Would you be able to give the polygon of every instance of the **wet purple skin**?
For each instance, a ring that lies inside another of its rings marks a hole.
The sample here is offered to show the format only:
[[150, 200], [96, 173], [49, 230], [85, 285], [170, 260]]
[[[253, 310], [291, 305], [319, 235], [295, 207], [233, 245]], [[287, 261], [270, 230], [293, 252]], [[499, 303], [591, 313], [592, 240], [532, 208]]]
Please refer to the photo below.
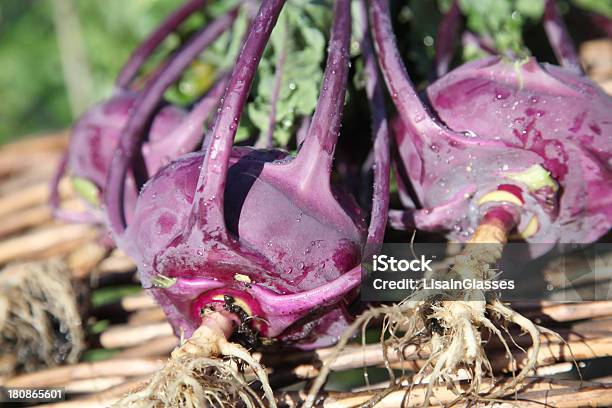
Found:
[[[188, 336], [200, 323], [190, 312], [192, 301], [201, 293], [219, 287], [245, 292], [244, 301], [254, 286], [270, 290], [276, 295], [298, 294], [310, 290], [315, 291], [322, 286], [335, 280], [359, 264], [365, 231], [363, 221], [355, 225], [353, 219], [361, 219], [358, 213], [346, 218], [344, 227], [331, 225], [305, 210], [296, 200], [267, 180], [267, 167], [273, 171], [284, 164], [275, 164], [272, 160], [281, 158], [281, 151], [257, 151], [246, 148], [235, 148], [228, 174], [225, 197], [226, 221], [233, 236], [240, 239], [229, 245], [202, 236], [199, 247], [174, 243], [184, 230], [192, 208], [198, 176], [204, 153], [196, 153], [186, 156], [164, 168], [146, 184], [138, 200], [134, 215], [120, 244], [139, 264], [143, 286], [152, 287], [154, 278], [159, 274], [172, 278], [187, 279], [200, 279], [201, 286], [192, 291], [168, 289], [153, 289], [154, 296], [164, 307], [173, 326], [182, 329]], [[296, 328], [283, 332], [312, 310], [285, 311], [278, 305], [273, 306], [262, 318], [271, 322], [270, 326], [263, 334], [285, 341], [298, 340], [305, 341], [305, 337], [321, 323], [321, 329], [329, 325], [328, 312], [338, 318], [345, 316], [344, 306], [340, 304], [329, 310], [318, 322], [307, 325], [308, 333]], [[248, 276], [251, 288], [235, 278], [236, 274]], [[252, 309], [260, 308], [261, 299]], [[273, 296], [263, 291], [261, 297]], [[238, 220], [238, 225], [232, 224], [232, 220]], [[152, 265], [148, 263], [150, 259], [155, 259]]]
[[[102, 194], [113, 152], [117, 146], [123, 130], [128, 121], [138, 95], [136, 92], [122, 91], [109, 100], [96, 105], [90, 109], [78, 120], [73, 128], [69, 147], [68, 166], [70, 176], [88, 180], [98, 187]], [[151, 144], [162, 139], [173, 131], [182, 121], [186, 115], [184, 111], [172, 106], [166, 106], [155, 117], [151, 128], [150, 137]], [[136, 199], [133, 176], [129, 175], [125, 181], [130, 187], [125, 198], [126, 209], [133, 209]], [[157, 158], [145, 157], [148, 166], [152, 171], [158, 168]]]
[[[116, 150], [109, 180], [116, 181], [109, 185], [106, 197], [109, 219], [118, 243], [138, 264], [143, 287], [149, 288], [166, 313], [177, 334], [189, 337], [201, 322], [197, 309], [210, 305], [219, 306], [219, 300], [209, 295], [228, 293], [266, 324], [260, 328], [262, 335], [306, 348], [332, 344], [348, 321], [345, 304], [352, 299], [361, 277], [360, 261], [368, 233], [362, 214], [353, 200], [330, 183], [334, 150], [339, 135], [348, 70], [348, 48], [350, 37], [350, 9], [348, 0], [340, 0], [334, 5], [335, 16], [322, 90], [307, 136], [296, 158], [282, 151], [233, 147], [233, 139], [260, 59], [273, 26], [283, 4], [283, 0], [265, 0], [254, 22], [228, 84], [221, 108], [202, 152], [186, 155], [160, 170], [144, 187], [139, 196], [133, 218], [127, 227], [120, 214], [120, 182], [135, 142], [128, 140]], [[384, 113], [378, 111], [375, 143], [377, 174], [380, 184], [372, 199], [382, 199], [371, 224], [371, 242], [381, 241], [385, 226], [389, 168]]]
[[519, 67], [496, 56], [462, 66], [434, 83], [426, 90], [431, 104], [440, 119], [455, 131], [470, 131], [485, 139], [503, 142], [506, 146], [537, 154], [534, 163], [540, 163], [562, 187], [558, 200], [558, 214], [551, 214], [551, 222], [561, 227], [549, 234], [534, 237], [534, 242], [543, 239], [564, 242], [592, 242], [608, 231], [612, 223], [612, 99], [590, 81], [562, 68], [538, 63], [533, 58]]
[[[70, 214], [59, 209], [58, 183], [64, 172], [68, 171], [72, 177], [85, 180], [93, 185], [100, 197], [104, 196], [113, 153], [117, 147], [127, 139], [132, 140], [131, 134], [142, 136], [143, 140], [138, 142], [138, 153], [132, 153], [133, 163], [138, 163], [134, 168], [140, 183], [164, 165], [182, 154], [195, 150], [202, 142], [203, 124], [217, 105], [225, 84], [225, 74], [220, 75], [216, 82], [188, 113], [178, 108], [163, 103], [164, 93], [182, 74], [191, 62], [206, 48], [231, 27], [237, 15], [237, 9], [232, 10], [200, 29], [170, 58], [162, 64], [138, 91], [131, 91], [126, 88], [136, 74], [140, 65], [164, 37], [201, 5], [201, 0], [192, 0], [176, 10], [136, 52], [124, 68], [118, 80], [118, 89], [113, 97], [89, 109], [74, 126], [69, 149], [52, 182], [50, 203], [57, 217], [76, 222], [103, 222], [99, 208], [90, 208], [90, 213]], [[133, 172], [127, 172], [121, 178], [121, 186], [129, 190], [121, 200], [123, 216], [130, 217], [138, 194]]]
[[[124, 128], [136, 97], [136, 93], [129, 90], [141, 67], [169, 34], [173, 32], [182, 22], [204, 5], [204, 0], [189, 0], [175, 10], [137, 47], [123, 67], [116, 80], [117, 91], [114, 97], [91, 108], [75, 124], [70, 145], [61, 162], [51, 183], [50, 205], [56, 217], [68, 222], [101, 223], [103, 216], [98, 208], [94, 208], [92, 203], [86, 203], [88, 211], [80, 213], [61, 210], [58, 188], [60, 180], [66, 171], [70, 170], [73, 177], [77, 177], [90, 181], [101, 193], [106, 180], [107, 168], [114, 150], [118, 143], [119, 135]], [[159, 141], [174, 128], [182, 113], [173, 107], [160, 111], [150, 136], [152, 141]], [[132, 209], [135, 202], [133, 179], [128, 178], [127, 183], [131, 191], [125, 198], [126, 207]]]
[[[596, 240], [610, 229], [612, 221], [612, 176], [610, 158], [612, 135], [612, 99], [587, 79], [559, 67], [539, 64], [533, 59], [519, 63], [508, 62], [498, 57], [491, 57], [468, 63], [444, 76], [428, 88], [427, 93], [433, 113], [420, 99], [409, 78], [396, 45], [387, 0], [370, 0], [370, 11], [379, 64], [398, 113], [394, 127], [399, 156], [398, 165], [400, 177], [411, 183], [420, 207], [404, 199], [407, 211], [390, 213], [390, 223], [397, 228], [415, 228], [446, 233], [450, 239], [467, 240], [490, 206], [513, 202], [520, 212], [517, 228], [529, 242], [543, 244], [530, 246], [531, 256], [536, 256], [558, 242], [590, 243]], [[530, 185], [511, 173], [524, 173], [529, 169], [540, 169], [540, 176], [547, 171], [551, 174]], [[521, 201], [506, 190], [509, 184], [522, 189]], [[493, 199], [488, 193], [499, 193], [500, 186], [505, 186], [507, 197]], [[537, 227], [529, 229], [529, 222], [535, 219]]]

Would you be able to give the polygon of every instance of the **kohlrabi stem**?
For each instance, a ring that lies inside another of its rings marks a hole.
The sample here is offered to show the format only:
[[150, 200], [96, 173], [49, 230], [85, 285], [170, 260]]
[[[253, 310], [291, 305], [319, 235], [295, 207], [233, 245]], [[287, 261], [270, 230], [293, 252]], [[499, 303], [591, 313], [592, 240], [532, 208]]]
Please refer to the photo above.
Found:
[[248, 35], [232, 72], [223, 101], [221, 108], [209, 137], [210, 143], [208, 147], [200, 173], [190, 222], [196, 221], [207, 225], [207, 229], [214, 230], [219, 234], [225, 236], [227, 232], [224, 220], [223, 197], [231, 151], [241, 114], [244, 108], [260, 60], [269, 38], [284, 4], [285, 0], [264, 0], [249, 30]]
[[167, 37], [172, 32], [183, 22], [197, 10], [205, 5], [205, 0], [188, 0], [163, 21], [136, 49], [131, 55], [123, 67], [116, 80], [116, 86], [119, 88], [127, 88], [133, 80], [144, 63], [148, 58]]
[[130, 165], [138, 156], [144, 133], [163, 97], [164, 91], [181, 76], [183, 72], [202, 50], [212, 43], [231, 26], [237, 16], [237, 9], [234, 9], [211, 23], [194, 36], [174, 57], [164, 68], [145, 85], [145, 89], [138, 99], [137, 105], [128, 122], [122, 134], [119, 145], [114, 153], [106, 184], [105, 199], [111, 230], [116, 234], [121, 234], [126, 226], [123, 204], [126, 174]]
[[458, 0], [452, 0], [450, 8], [443, 17], [438, 27], [435, 42], [435, 55], [434, 64], [437, 77], [441, 77], [447, 73], [451, 61], [454, 54], [456, 39], [461, 21], [461, 15], [458, 3]]
[[518, 219], [516, 209], [507, 205], [501, 204], [488, 209], [482, 218], [470, 240], [469, 243], [491, 243], [506, 244], [508, 236], [511, 231], [517, 224]]
[[[487, 264], [493, 264], [501, 258], [504, 246], [508, 240], [510, 232], [517, 226], [519, 219], [518, 212], [516, 208], [510, 205], [500, 203], [486, 210], [472, 236], [468, 242], [463, 254], [468, 255], [480, 262]], [[474, 273], [478, 273], [479, 268], [463, 268]], [[478, 278], [485, 278], [489, 279], [491, 277], [485, 277], [475, 276]]]
[[448, 130], [435, 121], [416, 93], [402, 61], [399, 51], [395, 42], [389, 9], [387, 0], [369, 0], [372, 33], [381, 70], [391, 96], [400, 115], [404, 119], [404, 123], [422, 138], [429, 138], [429, 135], [442, 131]]
[[368, 232], [367, 243], [371, 245], [382, 245], [388, 217], [390, 179], [390, 145], [387, 119], [384, 104], [385, 102], [381, 79], [379, 75], [376, 59], [369, 34], [367, 9], [365, 0], [360, 0], [359, 5], [360, 12], [363, 22], [361, 47], [366, 83], [366, 91], [372, 119], [373, 149], [374, 158], [373, 163], [374, 180], [373, 187], [371, 216]]
[[283, 38], [282, 47], [279, 51], [277, 62], [275, 68], [275, 80], [270, 102], [270, 112], [268, 120], [268, 128], [265, 133], [261, 134], [256, 144], [256, 147], [261, 148], [272, 148], [274, 139], [273, 138], [276, 125], [276, 119], [277, 107], [281, 89], [283, 77], [283, 71], [285, 62], [289, 36], [288, 29], [288, 20], [286, 15], [282, 23], [283, 29]]
[[554, 0], [546, 0], [543, 20], [543, 24], [550, 44], [560, 65], [569, 70], [579, 75], [584, 75], [576, 49], [565, 24]]
[[302, 186], [315, 188], [321, 188], [321, 183], [330, 183], [330, 176], [335, 148], [340, 131], [349, 65], [349, 50], [351, 31], [350, 0], [337, 0], [334, 5], [334, 19], [328, 49], [328, 54], [324, 76], [319, 98], [306, 139], [293, 163], [299, 170], [303, 178]]
[[156, 152], [150, 156], [163, 158], [166, 161], [160, 164], [165, 165], [168, 161], [181, 155], [195, 150], [202, 141], [202, 137], [205, 130], [203, 125], [211, 116], [225, 90], [228, 78], [228, 74], [222, 74], [220, 78], [194, 106], [185, 118], [181, 122], [179, 126], [173, 130], [171, 134], [150, 147]]

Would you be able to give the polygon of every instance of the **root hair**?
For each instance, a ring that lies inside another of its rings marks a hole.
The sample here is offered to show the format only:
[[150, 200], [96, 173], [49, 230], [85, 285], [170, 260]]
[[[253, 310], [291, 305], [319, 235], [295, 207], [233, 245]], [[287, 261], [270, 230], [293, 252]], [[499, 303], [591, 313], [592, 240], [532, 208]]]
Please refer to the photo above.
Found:
[[76, 363], [84, 346], [84, 335], [76, 298], [71, 282], [71, 274], [66, 264], [60, 261], [47, 261], [41, 262], [16, 263], [6, 266], [0, 273], [0, 349], [14, 353], [16, 357], [13, 370], [33, 371], [41, 367], [51, 367], [63, 363]]
[[[112, 406], [118, 408], [165, 408], [234, 407], [242, 404], [249, 408], [276, 408], [274, 397], [265, 369], [244, 347], [236, 343], [230, 342], [225, 338], [230, 335], [221, 328], [229, 322], [216, 312], [204, 316], [204, 324], [197, 329], [192, 336], [179, 347], [173, 351], [166, 365], [152, 377], [146, 386], [125, 396]], [[266, 401], [252, 388], [250, 381], [260, 381]]]

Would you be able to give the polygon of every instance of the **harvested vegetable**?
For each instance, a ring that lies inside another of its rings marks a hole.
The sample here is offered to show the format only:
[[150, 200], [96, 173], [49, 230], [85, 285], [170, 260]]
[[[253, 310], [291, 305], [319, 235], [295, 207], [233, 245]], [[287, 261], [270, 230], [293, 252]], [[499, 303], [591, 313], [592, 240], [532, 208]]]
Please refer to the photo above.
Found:
[[[233, 346], [218, 351], [200, 350], [198, 357], [235, 357], [252, 367], [263, 385], [269, 403], [273, 405], [265, 375], [240, 345], [226, 342], [231, 335], [239, 334], [244, 344], [279, 341], [306, 349], [331, 344], [348, 324], [349, 318], [345, 306], [353, 297], [360, 280], [360, 262], [367, 235], [363, 216], [352, 198], [331, 182], [332, 160], [340, 129], [349, 64], [349, 44], [351, 29], [349, 0], [340, 0], [334, 4], [334, 17], [323, 84], [313, 119], [303, 144], [295, 157], [281, 150], [231, 147], [261, 57], [284, 2], [277, 0], [264, 1], [252, 25], [231, 77], [211, 134], [206, 137], [204, 151], [184, 156], [159, 171], [144, 187], [138, 199], [132, 220], [127, 223], [121, 211], [124, 180], [133, 153], [138, 150], [142, 135], [126, 132], [113, 161], [106, 191], [106, 201], [111, 228], [120, 247], [136, 260], [143, 284], [162, 306], [177, 334], [190, 339], [186, 344], [199, 345], [218, 342]], [[369, 239], [380, 243], [386, 222], [389, 163], [383, 117], [379, 113], [377, 123], [383, 136], [375, 144], [378, 186], [372, 198], [377, 202]], [[210, 330], [208, 323], [220, 324], [232, 330]]]
[[[510, 63], [496, 56], [467, 64], [442, 78], [427, 91], [440, 120], [430, 113], [415, 91], [403, 65], [395, 42], [387, 0], [370, 0], [373, 35], [382, 72], [399, 115], [395, 135], [401, 160], [422, 209], [409, 210], [395, 220], [423, 229], [446, 232], [452, 238], [469, 243], [448, 269], [434, 274], [438, 278], [493, 280], [497, 273], [495, 266], [512, 231], [516, 230], [531, 243], [592, 242], [609, 230], [612, 217], [609, 198], [612, 185], [609, 160], [611, 99], [589, 81], [561, 68], [538, 65], [534, 58], [520, 63]], [[467, 370], [471, 380], [468, 389], [454, 391], [463, 398], [493, 398], [516, 388], [535, 366], [543, 333], [552, 334], [504, 305], [494, 294], [472, 288], [433, 294], [419, 291], [399, 304], [372, 309], [357, 320], [338, 344], [335, 356], [354, 332], [374, 317], [385, 317], [386, 345], [400, 350], [428, 332], [429, 357], [419, 374], [428, 374], [428, 389], [425, 400], [428, 405], [433, 387], [438, 381], [449, 382], [460, 367]], [[481, 329], [486, 330], [498, 337], [511, 357], [510, 349], [502, 333], [505, 322], [517, 325], [531, 336], [532, 346], [521, 370], [506, 385], [483, 388], [482, 378], [493, 373], [482, 347]], [[305, 407], [311, 407], [328, 371], [323, 370], [311, 390]], [[373, 405], [385, 395], [383, 391], [367, 402]], [[577, 141], [581, 133], [588, 137], [588, 143]], [[392, 382], [397, 380], [394, 373], [389, 371]]]
[[[199, 325], [201, 311], [210, 306], [222, 308], [226, 306], [225, 296], [229, 297], [251, 317], [251, 324], [265, 337], [282, 339], [308, 347], [331, 343], [346, 320], [343, 304], [337, 302], [353, 290], [360, 280], [358, 268], [366, 233], [362, 215], [352, 199], [330, 184], [330, 175], [334, 148], [338, 137], [348, 69], [348, 43], [351, 23], [343, 2], [339, 2], [321, 95], [306, 140], [295, 158], [282, 151], [232, 147], [232, 140], [259, 58], [268, 37], [252, 32], [239, 60], [229, 85], [221, 110], [204, 152], [186, 156], [166, 167], [149, 181], [140, 195], [133, 220], [124, 231], [124, 222], [118, 211], [120, 180], [127, 164], [119, 154], [111, 176], [107, 198], [111, 225], [122, 245], [139, 263], [144, 287], [150, 288], [165, 309], [176, 331], [189, 337]], [[308, 324], [291, 325], [325, 307], [327, 312]]]
[[[130, 173], [124, 181], [128, 187], [125, 208], [131, 211], [135, 203], [137, 185], [141, 184], [161, 167], [181, 154], [192, 151], [200, 144], [203, 128], [199, 126], [212, 112], [223, 90], [224, 83], [223, 76], [194, 107], [189, 113], [171, 105], [163, 106], [163, 94], [181, 75], [198, 54], [229, 28], [236, 17], [236, 11], [231, 12], [198, 32], [148, 80], [142, 88], [136, 91], [129, 88], [139, 69], [146, 59], [170, 32], [202, 5], [203, 1], [189, 1], [169, 17], [134, 53], [128, 61], [117, 79], [118, 90], [113, 97], [92, 107], [78, 120], [73, 129], [70, 145], [52, 183], [52, 193], [50, 201], [57, 217], [68, 221], [102, 223], [103, 219], [99, 206], [113, 152], [132, 114], [144, 115], [144, 126], [152, 119], [148, 140], [142, 147], [140, 163], [133, 168], [138, 180]], [[90, 211], [76, 214], [59, 209], [59, 197], [57, 189], [60, 179], [67, 171], [70, 175], [75, 189], [83, 199]]]
[[[430, 86], [426, 92], [436, 115], [455, 133], [445, 139], [434, 130], [449, 132], [430, 118], [424, 108], [411, 108], [409, 120], [415, 124], [406, 125], [406, 120], [395, 122], [399, 150], [422, 208], [393, 214], [394, 225], [399, 227], [412, 225], [428, 231], [446, 231], [452, 239], [465, 240], [474, 230], [485, 207], [500, 201], [512, 202], [520, 213], [516, 232], [533, 245], [534, 256], [556, 243], [588, 243], [596, 240], [610, 229], [612, 218], [610, 148], [612, 133], [610, 126], [611, 98], [590, 81], [558, 67], [538, 63], [532, 58], [526, 61], [513, 63], [498, 57], [491, 57], [461, 66]], [[424, 117], [423, 123], [415, 121]]]
[[[273, 389], [265, 367], [251, 352], [262, 345], [308, 350], [337, 344], [322, 366], [315, 362], [303, 378], [314, 378], [303, 407], [314, 406], [336, 358], [359, 329], [365, 343], [367, 326], [372, 319], [382, 322], [382, 355], [391, 385], [370, 393], [366, 406], [373, 406], [406, 383], [424, 383], [424, 405], [437, 403], [432, 392], [443, 382], [459, 397], [469, 401], [492, 400], [516, 391], [535, 367], [544, 334], [554, 335], [503, 304], [496, 292], [469, 286], [418, 290], [401, 302], [371, 308], [356, 318], [351, 314], [365, 308], [357, 300], [364, 259], [368, 263], [383, 242], [387, 221], [397, 230], [431, 232], [463, 247], [451, 261], [428, 269], [423, 281], [495, 281], [506, 242], [523, 239], [529, 260], [568, 243], [587, 244], [598, 240], [612, 228], [612, 100], [582, 75], [573, 46], [555, 3], [550, 0], [446, 1], [450, 7], [437, 29], [435, 64], [437, 79], [418, 95], [400, 56], [405, 41], [433, 46], [433, 22], [441, 17], [431, 2], [415, 0], [392, 15], [388, 0], [287, 1], [263, 0], [259, 2], [210, 2], [202, 27], [139, 82], [135, 78], [155, 48], [204, 3], [189, 0], [136, 50], [118, 77], [116, 95], [87, 112], [75, 126], [70, 148], [53, 185], [67, 172], [91, 211], [70, 215], [59, 209], [57, 189], [51, 199], [58, 216], [75, 221], [105, 223], [118, 247], [136, 263], [142, 286], [157, 300], [180, 342], [163, 368], [115, 405], [120, 407], [275, 406]], [[538, 63], [524, 44], [522, 30], [527, 18], [542, 24], [561, 67]], [[500, 383], [483, 379], [495, 370], [484, 349], [488, 334], [502, 345], [513, 377]], [[461, 39], [488, 55], [451, 70], [455, 38], [464, 17], [468, 28]], [[390, 212], [390, 145], [386, 109], [392, 103], [397, 111], [392, 123], [397, 190], [404, 209]], [[527, 333], [531, 344], [519, 369], [510, 347], [514, 340], [508, 325]], [[394, 371], [408, 347], [418, 351], [420, 369], [409, 378]], [[422, 71], [431, 63], [411, 48], [405, 56], [413, 60], [419, 81], [436, 75]], [[203, 73], [215, 78], [199, 88], [177, 85]], [[392, 22], [411, 25], [408, 38], [394, 35]], [[455, 388], [458, 372], [469, 377], [466, 388]], [[187, 111], [177, 105], [187, 105], [206, 88], [208, 92]], [[371, 142], [362, 136], [365, 123], [371, 124]], [[283, 382], [289, 372], [274, 372]], [[344, 137], [339, 138], [344, 116]]]

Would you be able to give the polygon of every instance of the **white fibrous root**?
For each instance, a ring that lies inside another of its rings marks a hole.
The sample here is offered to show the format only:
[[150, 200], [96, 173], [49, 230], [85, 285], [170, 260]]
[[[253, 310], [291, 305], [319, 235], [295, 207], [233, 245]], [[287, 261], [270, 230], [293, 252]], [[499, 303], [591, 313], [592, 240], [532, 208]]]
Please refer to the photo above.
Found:
[[[514, 311], [497, 299], [480, 290], [473, 289], [447, 293], [441, 302], [430, 302], [431, 312], [426, 315], [427, 322], [434, 322], [438, 330], [432, 330], [429, 345], [431, 349], [429, 358], [419, 374], [424, 375], [429, 369], [426, 399], [428, 403], [434, 385], [439, 382], [452, 383], [452, 377], [462, 368], [467, 369], [471, 379], [470, 386], [459, 394], [466, 396], [495, 398], [517, 388], [528, 374], [534, 369], [541, 344], [540, 334], [549, 331], [536, 325], [528, 319]], [[448, 277], [464, 279], [493, 280], [497, 273], [493, 265], [501, 258], [508, 231], [496, 224], [483, 223], [476, 231], [465, 249], [448, 272]], [[502, 387], [494, 386], [482, 390], [482, 380], [486, 375], [493, 377], [493, 370], [484, 350], [484, 343], [481, 332], [483, 329], [497, 337], [503, 346], [509, 359], [514, 379], [506, 383]], [[530, 335], [532, 342], [530, 352], [523, 364], [520, 372], [516, 374], [517, 367], [509, 346], [500, 329], [495, 323], [505, 325], [509, 323], [517, 325], [524, 332]]]
[[[223, 313], [212, 312], [203, 318], [202, 324], [189, 339], [173, 351], [165, 366], [152, 377], [144, 387], [125, 396], [112, 406], [124, 408], [162, 408], [234, 407], [243, 404], [248, 407], [276, 407], [275, 402], [266, 371], [260, 363], [242, 346], [227, 340], [233, 330], [232, 323]], [[266, 401], [251, 387], [251, 381], [260, 381]]]
[[[420, 290], [398, 304], [371, 308], [357, 318], [341, 338], [334, 350], [324, 362], [318, 378], [313, 382], [303, 408], [311, 408], [329, 373], [331, 364], [340, 354], [342, 349], [359, 330], [364, 331], [371, 319], [383, 318], [383, 329], [380, 337], [391, 383], [389, 387], [371, 398], [364, 406], [373, 406], [389, 392], [400, 389], [407, 377], [397, 378], [391, 367], [390, 355], [394, 361], [411, 358], [404, 353], [408, 345], [417, 345], [419, 351], [428, 352], [428, 357], [419, 371], [412, 376], [412, 384], [428, 383], [425, 399], [425, 405], [435, 404], [434, 386], [443, 382], [457, 394], [457, 400], [467, 398], [471, 401], [496, 399], [518, 389], [525, 378], [535, 367], [541, 344], [541, 333], [557, 335], [547, 329], [538, 326], [488, 293], [477, 289], [449, 291]], [[470, 279], [487, 280], [494, 279], [498, 272], [494, 267], [502, 254], [507, 235], [507, 229], [493, 223], [483, 223], [476, 231], [468, 244], [447, 270], [432, 272], [437, 275], [427, 277], [440, 280], [453, 278], [457, 280]], [[483, 378], [493, 375], [493, 368], [484, 350], [485, 340], [482, 335], [487, 332], [499, 338], [506, 352], [514, 379], [500, 385], [484, 386]], [[516, 363], [502, 331], [509, 334], [506, 324], [514, 324], [531, 337], [532, 345], [518, 373]], [[455, 386], [459, 371], [469, 373], [469, 386], [460, 390]]]
[[32, 371], [42, 367], [50, 367], [65, 363], [76, 363], [84, 347], [84, 335], [75, 292], [72, 287], [70, 270], [62, 261], [45, 261], [10, 264], [0, 271], [0, 349], [8, 355], [15, 355], [11, 367], [3, 367], [3, 374], [9, 374], [13, 371]]

